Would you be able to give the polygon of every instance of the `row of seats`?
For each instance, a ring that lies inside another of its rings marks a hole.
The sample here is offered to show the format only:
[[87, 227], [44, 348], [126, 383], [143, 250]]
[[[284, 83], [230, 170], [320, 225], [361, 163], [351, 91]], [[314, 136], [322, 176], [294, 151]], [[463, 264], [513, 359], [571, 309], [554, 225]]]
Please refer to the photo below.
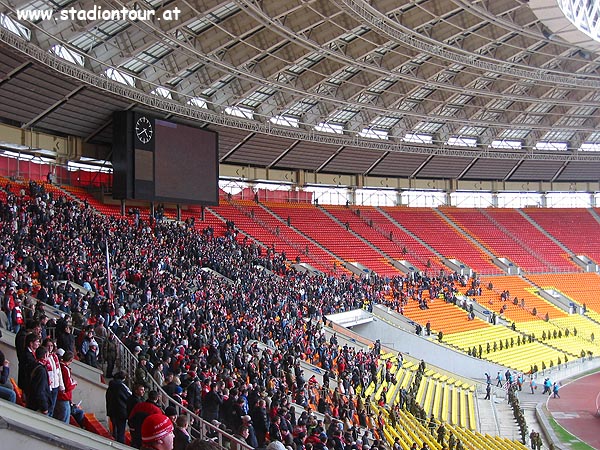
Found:
[[462, 208], [440, 208], [443, 212], [462, 228], [467, 233], [474, 237], [494, 254], [499, 257], [505, 257], [524, 270], [541, 272], [555, 270], [579, 270], [568, 258], [565, 252], [549, 238], [537, 229], [514, 209], [494, 209], [486, 210]]
[[334, 216], [342, 223], [347, 223], [352, 231], [358, 234], [396, 260], [407, 260], [419, 270], [437, 273], [445, 267], [439, 261], [436, 255], [400, 228], [394, 224], [374, 208], [363, 207], [351, 208], [332, 205], [323, 207], [326, 211]]
[[491, 263], [491, 259], [485, 252], [447, 223], [435, 210], [428, 208], [384, 207], [384, 211], [397, 222], [419, 238], [431, 246], [446, 258], [458, 260], [480, 273], [500, 273], [500, 269]]
[[382, 276], [396, 276], [402, 273], [386, 260], [385, 256], [376, 251], [329, 217], [318, 208], [309, 204], [300, 204], [292, 207], [286, 204], [265, 203], [265, 206], [283, 220], [290, 223], [293, 227], [331, 251], [342, 259], [349, 262], [358, 262]]

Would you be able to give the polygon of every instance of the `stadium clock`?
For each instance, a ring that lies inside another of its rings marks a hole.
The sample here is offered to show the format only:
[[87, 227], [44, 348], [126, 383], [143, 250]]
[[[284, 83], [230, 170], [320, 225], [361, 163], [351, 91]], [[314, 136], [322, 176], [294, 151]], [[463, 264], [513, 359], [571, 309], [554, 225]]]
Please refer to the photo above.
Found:
[[154, 133], [151, 121], [145, 116], [141, 116], [137, 121], [135, 127], [135, 133], [137, 138], [142, 144], [146, 144], [150, 142], [152, 138]]

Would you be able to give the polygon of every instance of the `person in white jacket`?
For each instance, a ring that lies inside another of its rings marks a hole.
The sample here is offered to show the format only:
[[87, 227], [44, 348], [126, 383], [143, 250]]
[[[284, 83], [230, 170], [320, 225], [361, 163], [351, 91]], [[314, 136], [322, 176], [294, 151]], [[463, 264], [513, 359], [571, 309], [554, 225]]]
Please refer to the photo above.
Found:
[[59, 358], [56, 352], [57, 348], [53, 340], [49, 337], [44, 340], [43, 345], [48, 349], [48, 356], [46, 364], [46, 368], [48, 372], [49, 381], [49, 385], [52, 395], [52, 401], [48, 412], [48, 416], [53, 417], [54, 409], [57, 399], [59, 391], [64, 391], [65, 389], [60, 364]]

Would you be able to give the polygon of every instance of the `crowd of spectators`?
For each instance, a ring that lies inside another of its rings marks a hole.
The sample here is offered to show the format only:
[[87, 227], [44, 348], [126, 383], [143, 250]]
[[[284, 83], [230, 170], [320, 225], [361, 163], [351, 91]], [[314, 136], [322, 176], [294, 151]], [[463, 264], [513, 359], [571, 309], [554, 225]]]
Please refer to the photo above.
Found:
[[[373, 303], [386, 302], [401, 308], [403, 302], [414, 300], [427, 307], [424, 290], [434, 297], [443, 292], [451, 300], [455, 282], [465, 282], [453, 275], [437, 277], [416, 276], [390, 279], [376, 277], [330, 276], [294, 272], [275, 248], [264, 248], [238, 234], [231, 220], [223, 230], [203, 229], [186, 224], [142, 218], [100, 216], [86, 204], [48, 190], [33, 181], [26, 187], [6, 186], [0, 206], [0, 286], [9, 329], [16, 332], [19, 357], [19, 383], [29, 400], [34, 398], [26, 368], [41, 366], [57, 374], [55, 383], [43, 388], [48, 397], [30, 407], [51, 415], [55, 405], [67, 401], [64, 354], [58, 371], [54, 347], [91, 365], [103, 368], [110, 381], [107, 397], [107, 408], [116, 439], [123, 442], [126, 424], [139, 445], [140, 415], [149, 415], [181, 402], [201, 417], [242, 438], [253, 447], [266, 447], [269, 441], [277, 441], [295, 450], [323, 449], [348, 450], [387, 447], [377, 423], [365, 431], [368, 402], [355, 393], [379, 378], [379, 347], [367, 351], [338, 345], [335, 338], [327, 339], [322, 327], [325, 315], [358, 308], [370, 308]], [[116, 370], [117, 336], [140, 361], [132, 381]], [[65, 315], [55, 326], [56, 347], [51, 339], [38, 351], [48, 327], [44, 304], [57, 308]], [[308, 360], [324, 369], [324, 389], [317, 389], [314, 379], [305, 379], [299, 361]], [[185, 436], [189, 425], [176, 414], [172, 415], [176, 435]], [[322, 422], [307, 411], [313, 406], [326, 416]], [[166, 398], [154, 390], [153, 380], [164, 388]], [[294, 402], [308, 409], [296, 415]], [[260, 351], [255, 340], [269, 347]]]

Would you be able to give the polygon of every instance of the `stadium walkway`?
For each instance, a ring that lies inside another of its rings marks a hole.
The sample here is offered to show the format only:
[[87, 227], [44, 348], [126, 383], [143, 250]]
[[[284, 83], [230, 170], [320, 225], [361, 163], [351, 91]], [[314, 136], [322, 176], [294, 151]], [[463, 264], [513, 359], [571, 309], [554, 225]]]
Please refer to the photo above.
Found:
[[[546, 449], [551, 441], [558, 448], [567, 448], [560, 442], [552, 429], [544, 411], [546, 404], [554, 419], [568, 431], [592, 447], [600, 450], [600, 435], [599, 430], [600, 420], [596, 414], [597, 410], [596, 402], [600, 392], [600, 372], [579, 378], [583, 374], [600, 369], [600, 358], [588, 360], [572, 362], [565, 368], [547, 370], [537, 377], [538, 389], [532, 395], [527, 382], [518, 395], [528, 425], [527, 442], [529, 447], [529, 434], [532, 430], [539, 431]], [[480, 387], [477, 394], [477, 405], [479, 412], [479, 431], [483, 433], [496, 434], [511, 439], [520, 440], [520, 435], [512, 411], [502, 390], [498, 388], [492, 397], [493, 401], [485, 400], [485, 389]], [[546, 377], [554, 381], [560, 381], [562, 386], [559, 392], [561, 399], [552, 399], [543, 392], [541, 385]]]

